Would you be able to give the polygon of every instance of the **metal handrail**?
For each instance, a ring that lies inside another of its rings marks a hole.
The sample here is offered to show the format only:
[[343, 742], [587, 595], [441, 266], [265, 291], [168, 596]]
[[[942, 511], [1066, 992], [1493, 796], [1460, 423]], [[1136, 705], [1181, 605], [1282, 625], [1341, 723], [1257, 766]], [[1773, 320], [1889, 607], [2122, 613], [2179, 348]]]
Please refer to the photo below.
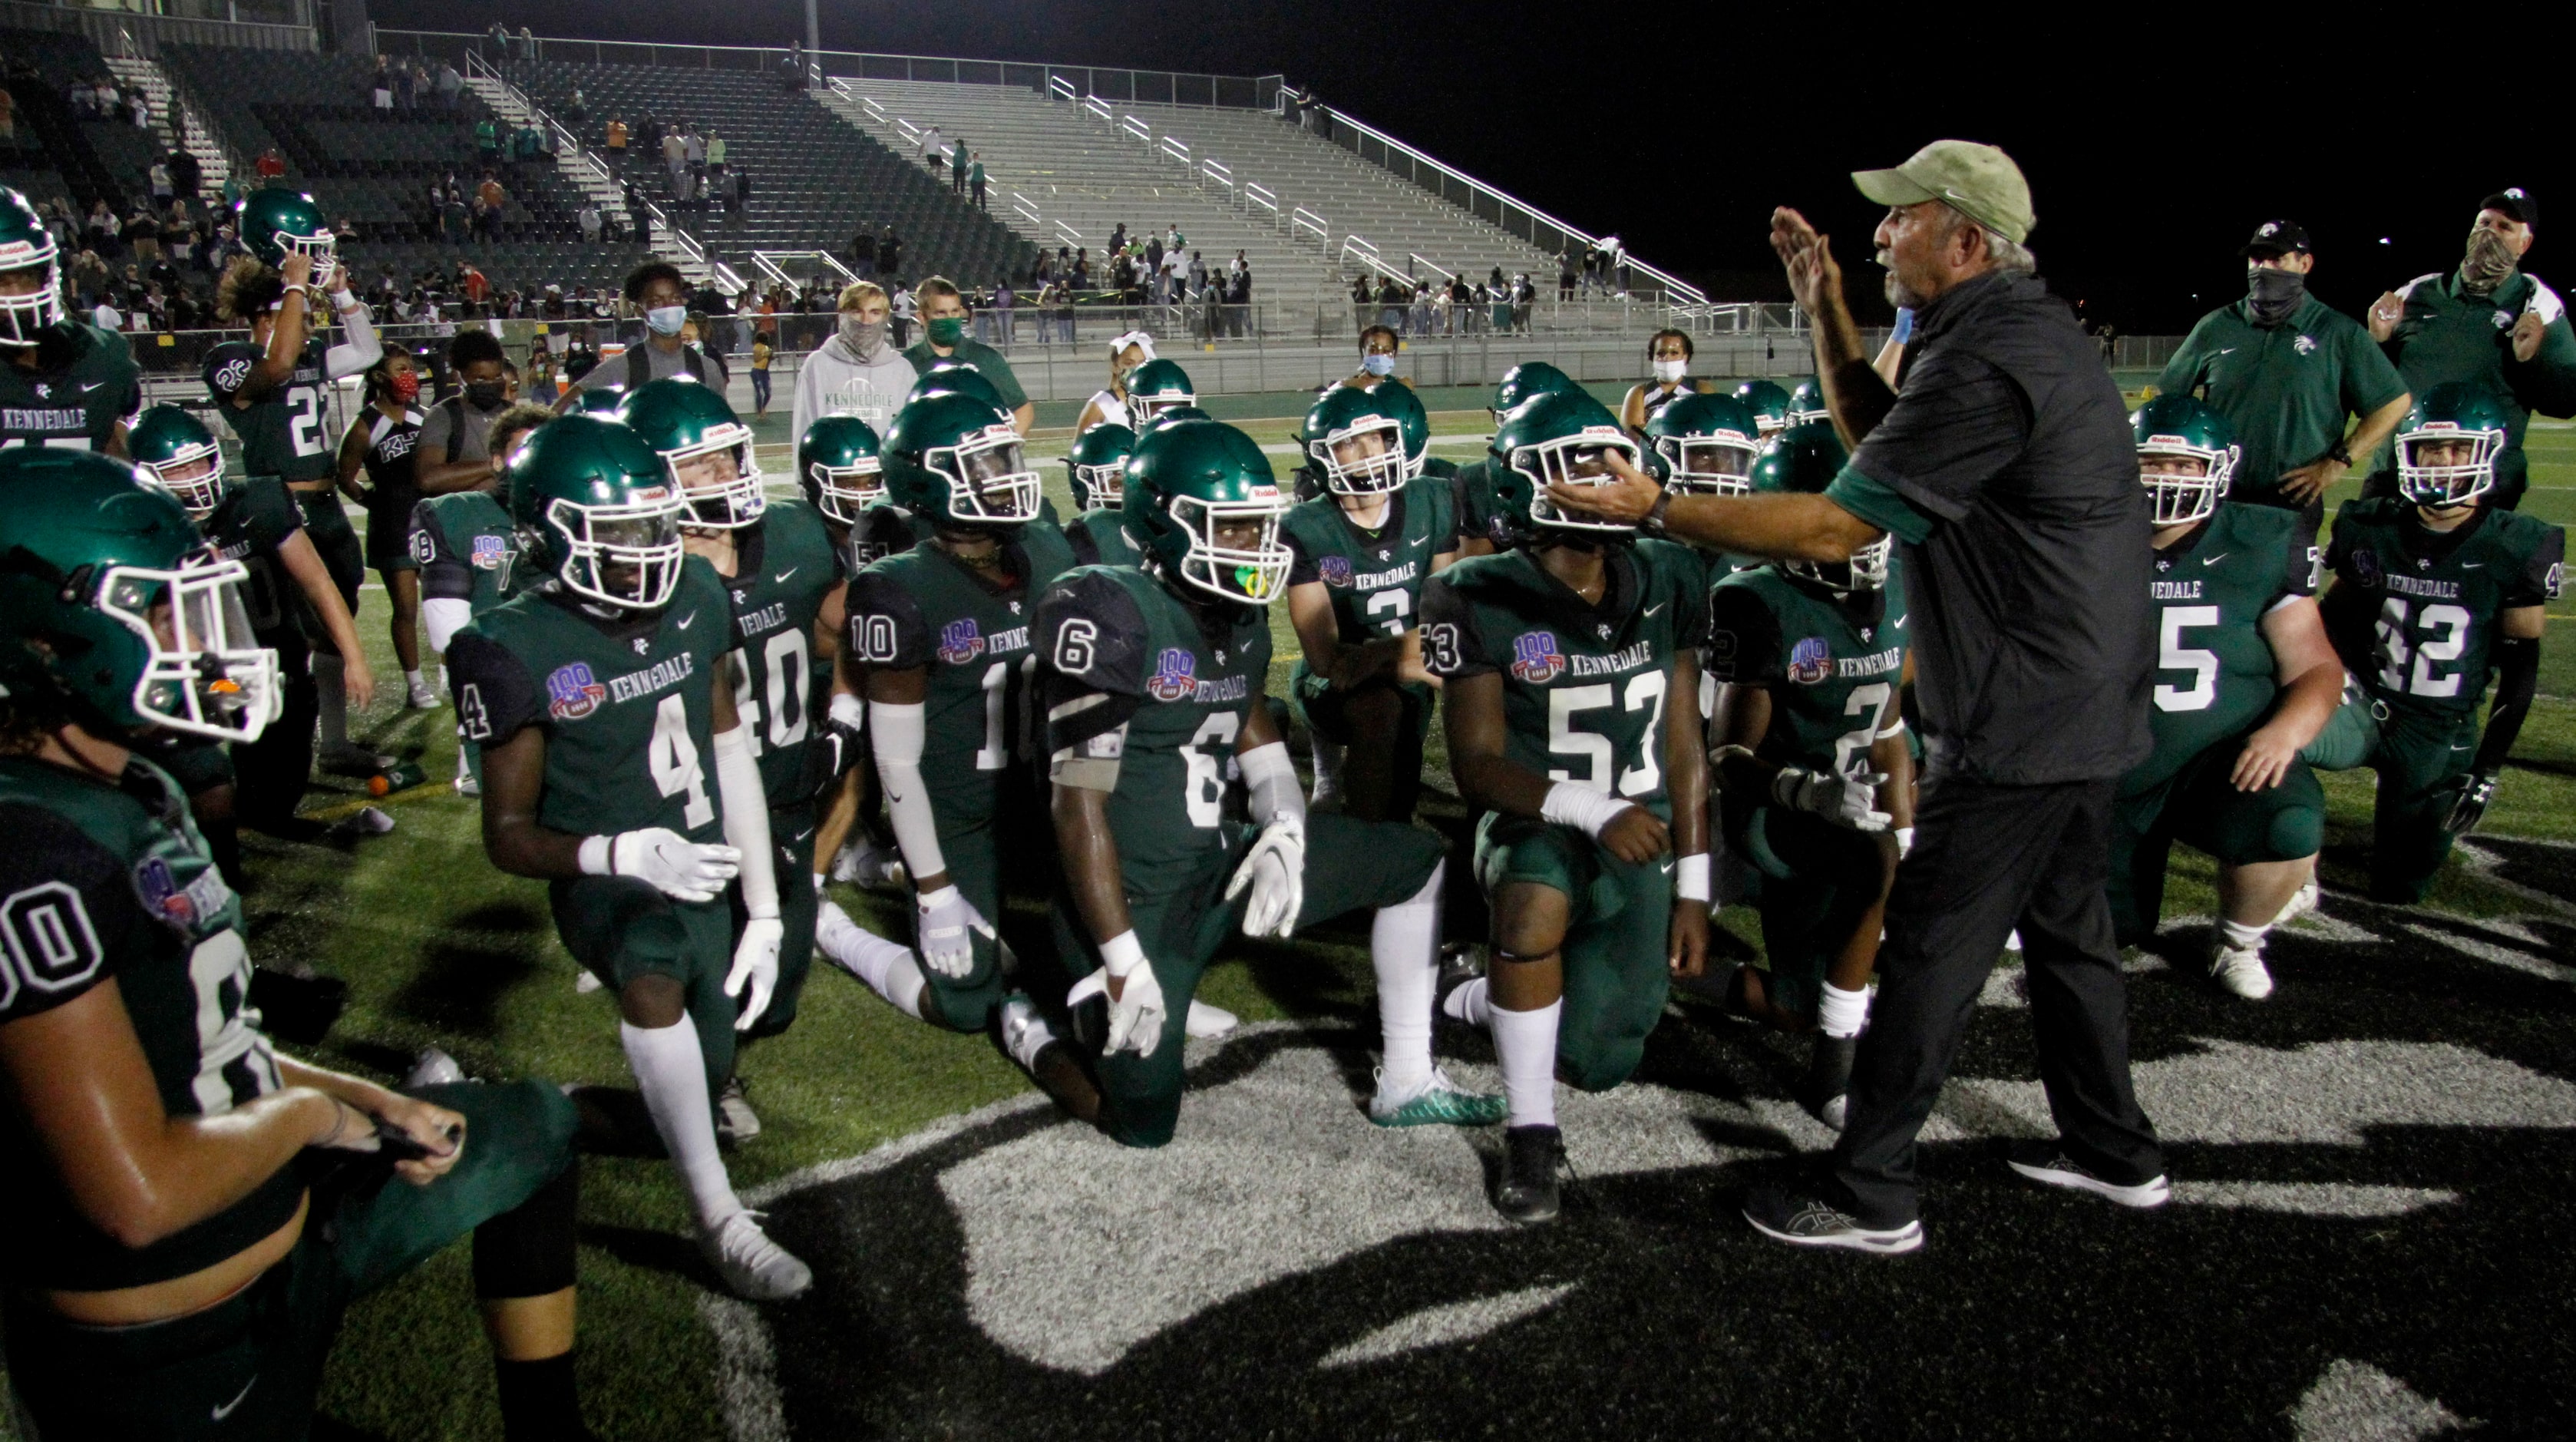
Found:
[[[881, 104], [871, 97], [862, 97], [857, 101], [863, 110], [882, 125], [892, 125], [893, 119], [884, 109]], [[842, 83], [836, 77], [833, 81], [833, 89], [838, 93], [849, 94]]]
[[1214, 180], [1230, 189], [1235, 187], [1231, 169], [1214, 158], [1202, 158], [1200, 165], [1201, 176]]
[[1071, 81], [1062, 76], [1050, 74], [1048, 81], [1048, 91], [1051, 97], [1058, 97], [1068, 101], [1076, 101], [1078, 97], [1077, 92]]
[[[1588, 247], [1598, 246], [1602, 237], [1592, 236], [1566, 222], [1429, 155], [1330, 106], [1318, 107], [1335, 125], [1374, 142], [1447, 179], [1468, 188], [1470, 197], [1484, 196], [1496, 206], [1498, 217], [1518, 210], [1535, 225], [1543, 224]], [[1709, 298], [1699, 289], [1622, 251], [1620, 262], [1633, 271], [1657, 281], [1670, 294], [1688, 303], [1705, 304]], [[1526, 239], [1544, 249], [1534, 230]]]
[[29, 3], [25, 0], [0, 0], [0, 26], [84, 35], [104, 50], [122, 30], [145, 58], [161, 42], [307, 52], [320, 49], [319, 33], [310, 25], [188, 18], [139, 14], [131, 10], [64, 4]]
[[1012, 192], [1010, 198], [1014, 211], [1024, 217], [1034, 226], [1045, 224], [1043, 218], [1037, 207], [1023, 195], [1017, 192]]
[[1095, 96], [1085, 98], [1082, 102], [1082, 108], [1102, 120], [1114, 122], [1113, 108], [1106, 102]]
[[1260, 205], [1269, 210], [1275, 219], [1280, 214], [1276, 193], [1258, 182], [1246, 181], [1239, 191], [1247, 202]]
[[1141, 120], [1131, 114], [1121, 118], [1118, 128], [1150, 146], [1153, 141], [1151, 127]]
[[1457, 279], [1457, 273], [1449, 270], [1441, 266], [1418, 253], [1408, 252], [1408, 260], [1416, 266], [1430, 271], [1440, 276], [1444, 281], [1453, 282]]
[[1191, 164], [1191, 156], [1188, 145], [1174, 136], [1166, 134], [1160, 139], [1160, 149], [1162, 154], [1178, 160], [1186, 170]]
[[1303, 206], [1295, 206], [1291, 216], [1291, 231], [1311, 230], [1322, 244], [1330, 245], [1329, 226], [1323, 217]]
[[1378, 260], [1380, 255], [1378, 247], [1364, 238], [1355, 234], [1346, 236], [1342, 249], [1343, 257], [1347, 258], [1354, 251], [1361, 253], [1367, 260], [1374, 261]]
[[1054, 222], [1054, 233], [1061, 243], [1078, 246], [1087, 245], [1084, 235], [1064, 221], [1060, 219]]

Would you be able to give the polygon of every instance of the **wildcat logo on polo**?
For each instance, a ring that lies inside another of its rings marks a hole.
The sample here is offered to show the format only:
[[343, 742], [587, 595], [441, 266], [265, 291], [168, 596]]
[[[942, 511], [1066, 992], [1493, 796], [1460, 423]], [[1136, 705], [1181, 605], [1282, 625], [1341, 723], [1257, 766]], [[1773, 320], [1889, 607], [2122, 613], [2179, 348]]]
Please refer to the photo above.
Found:
[[2381, 582], [2380, 568], [2374, 551], [2365, 548], [2353, 551], [2350, 556], [2350, 564], [2357, 582], [2364, 587], [2376, 588]]
[[1168, 703], [1188, 700], [1196, 694], [1195, 656], [1185, 648], [1167, 648], [1157, 658], [1156, 670], [1146, 683], [1146, 690], [1155, 700]]
[[1805, 685], [1819, 684], [1832, 676], [1834, 665], [1829, 644], [1824, 638], [1811, 636], [1800, 640], [1793, 646], [1786, 667], [1786, 674], [1792, 682]]
[[1510, 672], [1517, 679], [1530, 685], [1546, 685], [1568, 668], [1553, 632], [1535, 631], [1522, 634], [1514, 640], [1514, 658], [1510, 664]]
[[1321, 579], [1329, 586], [1347, 589], [1352, 583], [1353, 574], [1348, 558], [1337, 555], [1328, 555], [1318, 559], [1318, 569]]
[[942, 630], [937, 655], [942, 662], [953, 665], [964, 664], [983, 652], [985, 643], [975, 619], [967, 616], [950, 622]]
[[604, 702], [607, 696], [607, 688], [597, 681], [587, 663], [575, 661], [558, 668], [547, 677], [546, 686], [549, 698], [549, 712], [556, 720], [571, 721], [588, 716]]

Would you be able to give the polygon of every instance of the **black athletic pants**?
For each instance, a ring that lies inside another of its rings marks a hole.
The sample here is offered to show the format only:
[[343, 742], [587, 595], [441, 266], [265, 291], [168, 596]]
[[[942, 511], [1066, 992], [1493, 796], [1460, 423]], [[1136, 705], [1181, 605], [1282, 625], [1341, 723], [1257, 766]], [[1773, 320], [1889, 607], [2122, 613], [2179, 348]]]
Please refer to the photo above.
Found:
[[2156, 1137], [2132, 1094], [2124, 986], [2106, 896], [2113, 780], [2022, 786], [1993, 784], [1953, 774], [1922, 781], [1915, 846], [1897, 872], [1885, 915], [1886, 939], [1878, 958], [1879, 987], [1871, 1021], [1858, 1046], [1845, 1129], [1830, 1159], [1829, 1197], [1870, 1227], [1894, 1228], [1916, 1218], [1915, 1138], [1935, 1102], [1977, 998], [2011, 931], [2020, 930], [2042, 1082], [2068, 1154], [2104, 1179], [2130, 1185], [2164, 1170]]

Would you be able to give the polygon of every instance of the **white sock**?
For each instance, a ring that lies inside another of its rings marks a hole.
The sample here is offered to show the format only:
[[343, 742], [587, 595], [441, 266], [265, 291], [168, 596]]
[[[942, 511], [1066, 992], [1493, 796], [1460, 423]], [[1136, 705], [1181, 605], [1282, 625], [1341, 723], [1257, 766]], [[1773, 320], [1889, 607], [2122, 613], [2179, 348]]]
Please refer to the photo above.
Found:
[[404, 671], [405, 686], [407, 690], [419, 688], [424, 684], [424, 676], [422, 670], [416, 668]]
[[1464, 983], [1451, 992], [1443, 1006], [1444, 1013], [1452, 1019], [1473, 1026], [1486, 1027], [1490, 1025], [1490, 983], [1488, 978], [1476, 977]]
[[1827, 1036], [1839, 1039], [1848, 1039], [1858, 1036], [1866, 1023], [1869, 995], [1867, 988], [1849, 991], [1838, 988], [1829, 981], [1823, 982], [1818, 1017], [1819, 1028]]
[[312, 654], [311, 667], [319, 698], [319, 736], [324, 745], [347, 742], [347, 713], [345, 687], [345, 663], [337, 653], [318, 650]]
[[1490, 1025], [1503, 1077], [1507, 1103], [1506, 1126], [1555, 1125], [1554, 1074], [1562, 1000], [1533, 1011], [1513, 1011], [1496, 1006], [1490, 1007]]
[[701, 1228], [711, 1230], [744, 1209], [732, 1189], [719, 1150], [702, 1049], [694, 1024], [685, 1019], [669, 1027], [648, 1030], [621, 1020], [620, 1040], [654, 1123], [689, 1194]]
[[1371, 948], [1377, 986], [1383, 1048], [1382, 1083], [1389, 1096], [1410, 1096], [1429, 1083], [1432, 1072], [1432, 1007], [1438, 979], [1438, 949], [1445, 860], [1436, 864], [1425, 886], [1401, 904], [1379, 908], [1372, 923]]
[[861, 929], [837, 903], [827, 899], [820, 904], [816, 935], [817, 945], [826, 957], [854, 975], [896, 1009], [917, 1019], [921, 1016], [920, 997], [927, 984], [911, 950]]
[[1347, 749], [1343, 744], [1316, 735], [1311, 742], [1314, 779], [1310, 805], [1319, 807], [1340, 797], [1343, 791], [1342, 780]]
[[2248, 925], [2230, 921], [2221, 921], [2221, 931], [2227, 946], [2233, 949], [2244, 950], [2259, 948], [2270, 927], [2269, 923]]

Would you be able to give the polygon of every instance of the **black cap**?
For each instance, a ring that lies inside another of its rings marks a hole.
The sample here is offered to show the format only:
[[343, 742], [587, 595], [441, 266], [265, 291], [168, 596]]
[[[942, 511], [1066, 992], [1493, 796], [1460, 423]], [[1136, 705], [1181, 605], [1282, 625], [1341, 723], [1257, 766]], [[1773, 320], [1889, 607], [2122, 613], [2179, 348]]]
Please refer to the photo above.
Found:
[[2239, 252], [2246, 257], [2275, 256], [2287, 253], [2312, 254], [2308, 233], [2296, 221], [2277, 219], [2265, 222], [2257, 228], [2249, 242]]
[[2536, 199], [2523, 187], [2516, 186], [2488, 196], [2480, 203], [2480, 211], [2494, 210], [2535, 229], [2537, 225]]

